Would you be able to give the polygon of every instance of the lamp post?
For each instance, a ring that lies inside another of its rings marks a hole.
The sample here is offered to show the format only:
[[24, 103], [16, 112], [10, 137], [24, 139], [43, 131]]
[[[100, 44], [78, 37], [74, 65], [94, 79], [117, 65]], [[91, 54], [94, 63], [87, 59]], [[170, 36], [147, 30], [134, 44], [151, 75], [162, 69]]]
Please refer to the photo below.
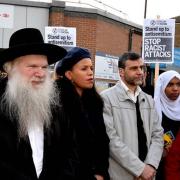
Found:
[[146, 19], [146, 15], [147, 7], [147, 0], [145, 0], [145, 1], [144, 14], [144, 19]]

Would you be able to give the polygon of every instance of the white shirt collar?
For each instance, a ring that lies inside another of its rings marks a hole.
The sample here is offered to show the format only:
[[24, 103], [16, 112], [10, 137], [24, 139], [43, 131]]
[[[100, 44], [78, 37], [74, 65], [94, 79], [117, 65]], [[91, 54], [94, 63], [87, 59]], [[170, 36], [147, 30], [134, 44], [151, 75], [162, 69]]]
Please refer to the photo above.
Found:
[[134, 94], [120, 78], [120, 82], [127, 95], [132, 101], [136, 103], [137, 99], [137, 97], [142, 90], [141, 89], [138, 85]]

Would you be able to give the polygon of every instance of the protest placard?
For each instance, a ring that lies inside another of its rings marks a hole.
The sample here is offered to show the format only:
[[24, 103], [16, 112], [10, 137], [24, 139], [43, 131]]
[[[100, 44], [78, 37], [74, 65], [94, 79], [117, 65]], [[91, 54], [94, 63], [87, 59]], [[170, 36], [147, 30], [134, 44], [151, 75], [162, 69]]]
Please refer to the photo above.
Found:
[[175, 24], [175, 20], [173, 19], [161, 20], [163, 19], [146, 19], [144, 20], [143, 33], [143, 42], [142, 55], [145, 63], [173, 63], [174, 57], [174, 40]]
[[71, 48], [76, 46], [76, 28], [72, 27], [64, 27], [52, 26], [48, 26], [46, 27], [45, 28], [45, 42], [48, 43], [57, 45], [65, 47], [71, 47]]

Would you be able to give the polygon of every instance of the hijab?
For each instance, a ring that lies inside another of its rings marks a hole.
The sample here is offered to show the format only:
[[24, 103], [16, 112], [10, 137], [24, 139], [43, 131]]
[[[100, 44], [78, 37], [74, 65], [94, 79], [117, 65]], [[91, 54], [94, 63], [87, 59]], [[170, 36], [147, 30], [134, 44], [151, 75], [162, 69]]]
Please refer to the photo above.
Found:
[[159, 76], [156, 83], [154, 97], [156, 109], [161, 119], [162, 119], [162, 112], [169, 118], [172, 120], [176, 121], [180, 121], [180, 94], [179, 97], [175, 100], [171, 100], [167, 97], [165, 93], [165, 89], [170, 81], [175, 77], [179, 78], [180, 80], [180, 74], [177, 72], [173, 70], [169, 70], [171, 71], [167, 71], [159, 75]]

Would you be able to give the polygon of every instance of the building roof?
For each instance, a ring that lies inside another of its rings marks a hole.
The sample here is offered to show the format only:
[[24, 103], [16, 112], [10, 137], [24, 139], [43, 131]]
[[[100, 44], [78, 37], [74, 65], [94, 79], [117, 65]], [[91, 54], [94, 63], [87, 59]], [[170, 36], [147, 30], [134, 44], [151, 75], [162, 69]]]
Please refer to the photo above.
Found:
[[177, 16], [172, 18], [176, 20], [176, 23], [180, 23], [180, 16]]

